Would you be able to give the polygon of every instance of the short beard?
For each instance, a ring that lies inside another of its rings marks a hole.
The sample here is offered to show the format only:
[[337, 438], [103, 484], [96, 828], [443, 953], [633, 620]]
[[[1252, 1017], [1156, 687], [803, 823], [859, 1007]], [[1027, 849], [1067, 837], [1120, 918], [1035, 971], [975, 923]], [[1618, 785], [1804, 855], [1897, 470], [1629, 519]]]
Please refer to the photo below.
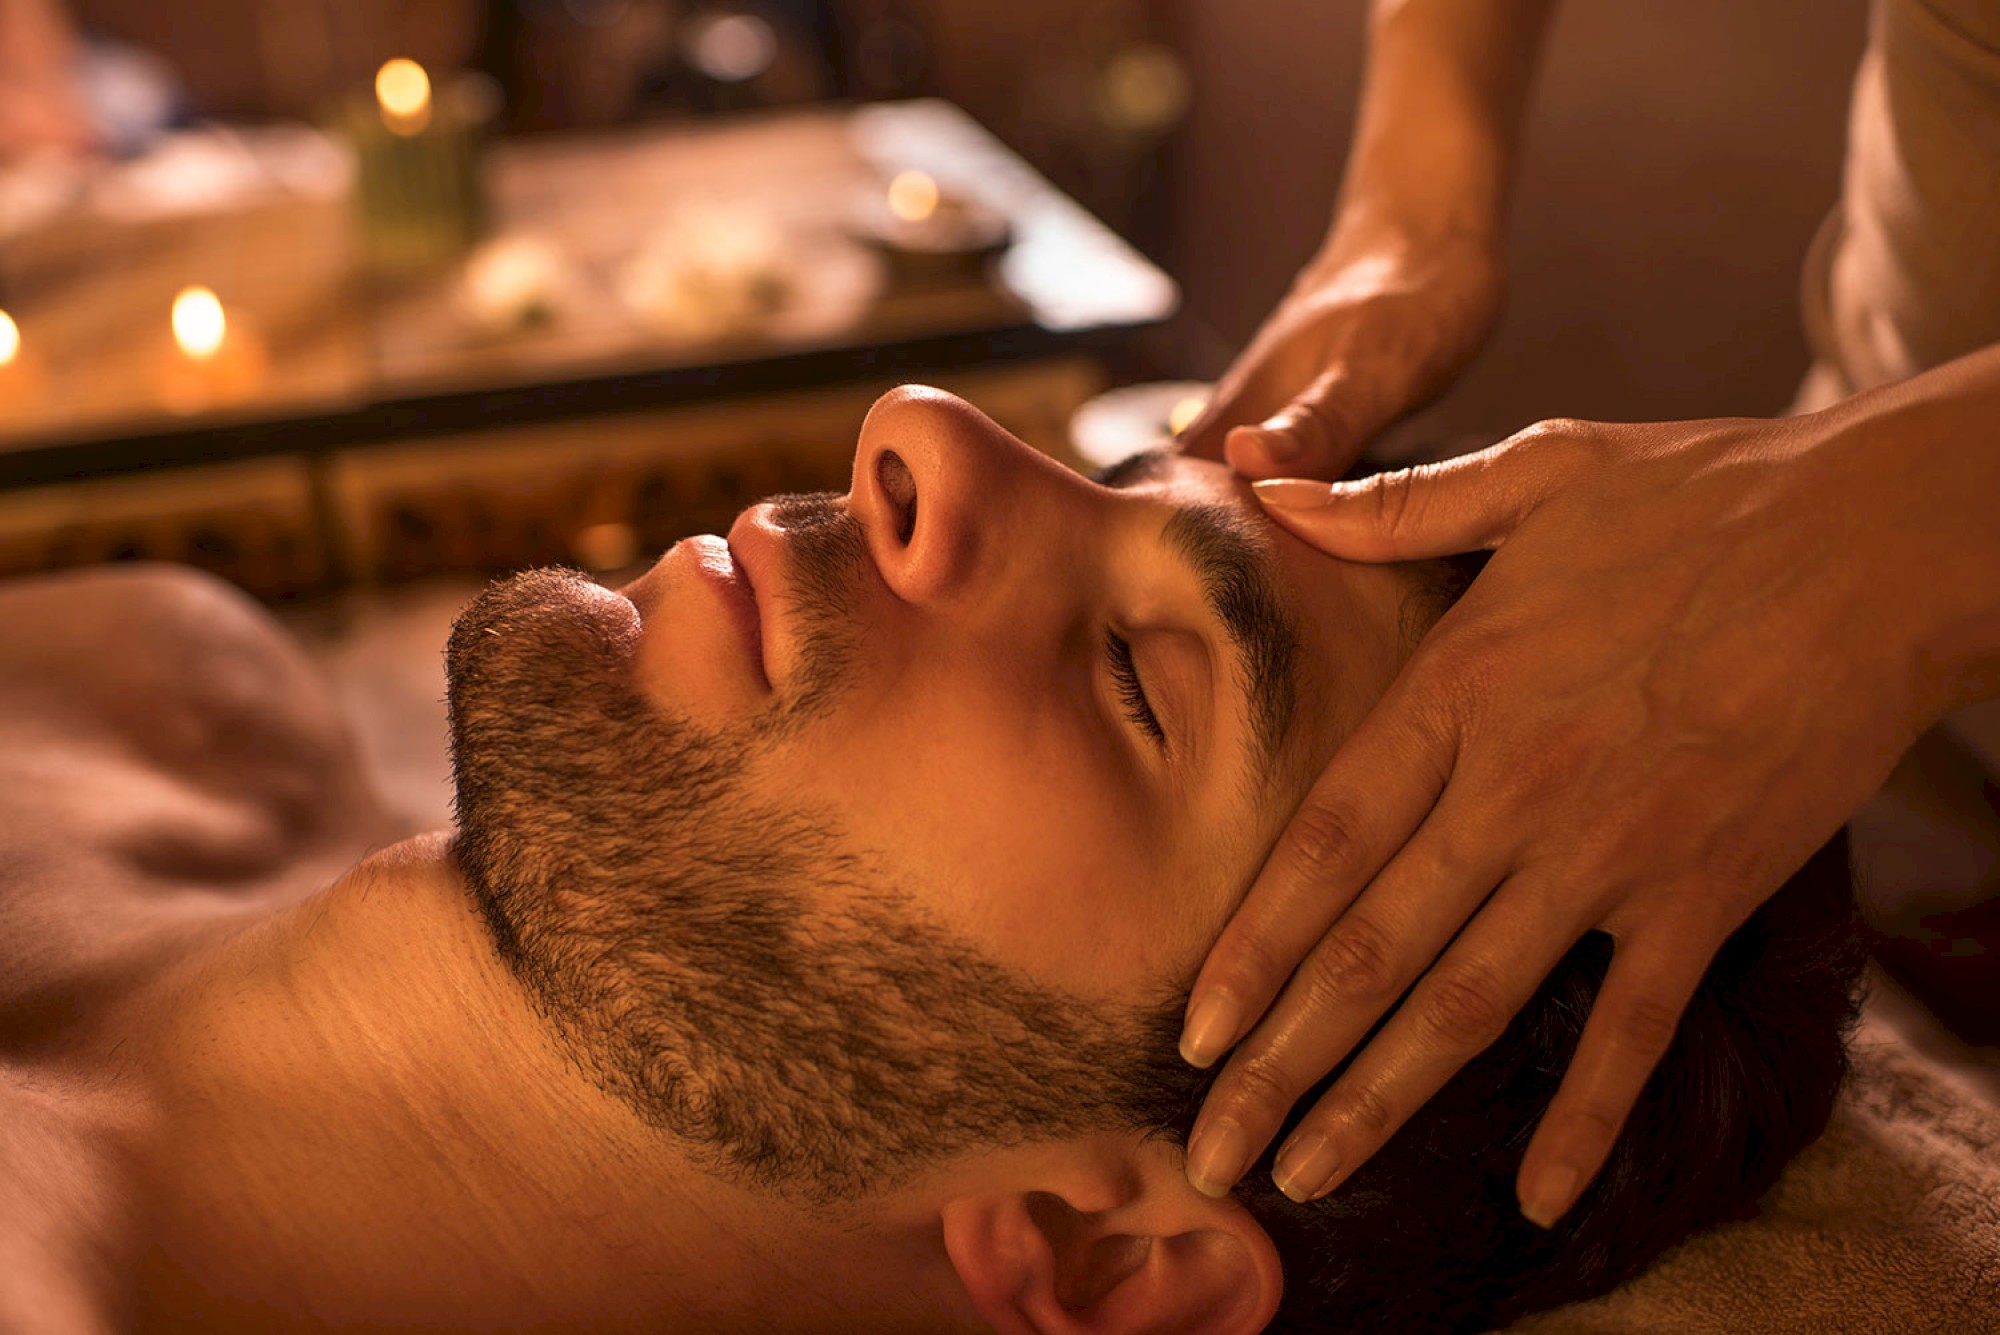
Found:
[[630, 625], [588, 615], [606, 602], [574, 572], [534, 571], [491, 586], [456, 621], [447, 651], [459, 865], [498, 950], [581, 1073], [725, 1178], [826, 1204], [888, 1187], [952, 1153], [1114, 1124], [1135, 1094], [1131, 1081], [1156, 1079], [1134, 1052], [1172, 1053], [1136, 1011], [1112, 1013], [1037, 985], [980, 954], [891, 887], [879, 861], [854, 849], [830, 815], [754, 801], [743, 778], [762, 746], [838, 703], [859, 643], [846, 608], [860, 536], [849, 518], [815, 496], [784, 501], [774, 513], [795, 535], [792, 568], [807, 645], [793, 702], [735, 735], [710, 734], [659, 714], [629, 680]]

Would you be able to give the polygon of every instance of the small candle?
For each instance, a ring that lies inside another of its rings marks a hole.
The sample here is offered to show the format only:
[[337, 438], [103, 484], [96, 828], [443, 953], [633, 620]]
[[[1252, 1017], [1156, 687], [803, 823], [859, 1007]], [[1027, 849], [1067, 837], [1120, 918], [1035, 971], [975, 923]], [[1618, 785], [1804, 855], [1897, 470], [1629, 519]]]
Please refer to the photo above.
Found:
[[401, 57], [384, 63], [375, 74], [372, 97], [358, 88], [346, 103], [343, 119], [357, 162], [356, 202], [363, 252], [377, 274], [396, 275], [438, 268], [466, 254], [485, 228], [486, 202], [479, 161], [484, 134], [498, 107], [498, 93], [491, 80], [475, 74], [441, 75], [434, 85], [430, 74], [414, 61]]
[[253, 393], [263, 377], [265, 359], [261, 343], [249, 329], [233, 325], [217, 295], [205, 286], [190, 286], [177, 294], [171, 309], [172, 348], [163, 356], [158, 376], [159, 393], [167, 408], [177, 413], [193, 413], [245, 399]]
[[25, 346], [18, 323], [5, 311], [0, 309], [0, 418], [23, 418], [34, 414], [41, 406], [44, 384], [41, 364], [31, 348]]
[[1006, 217], [994, 209], [947, 189], [928, 173], [908, 168], [893, 175], [884, 193], [865, 203], [855, 221], [855, 231], [880, 250], [904, 279], [916, 281], [959, 278], [1008, 245], [1010, 229]]
[[431, 89], [429, 77], [420, 64], [412, 60], [398, 57], [387, 62], [378, 70], [375, 81], [375, 92], [385, 126], [393, 133], [405, 137], [417, 135], [429, 125], [431, 118]]
[[176, 344], [185, 355], [196, 362], [209, 362], [219, 351], [227, 334], [227, 319], [220, 302], [212, 290], [204, 287], [188, 287], [177, 295], [172, 307], [171, 324]]

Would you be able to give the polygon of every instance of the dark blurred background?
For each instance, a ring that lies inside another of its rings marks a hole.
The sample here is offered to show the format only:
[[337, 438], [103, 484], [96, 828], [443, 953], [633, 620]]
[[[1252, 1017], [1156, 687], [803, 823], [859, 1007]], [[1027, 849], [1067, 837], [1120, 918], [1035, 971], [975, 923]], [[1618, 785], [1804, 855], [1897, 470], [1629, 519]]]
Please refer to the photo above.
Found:
[[[1361, 57], [1363, 1], [1026, 0], [975, 4], [920, 0], [699, 4], [678, 0], [494, 0], [490, 3], [210, 0], [67, 0], [80, 28], [158, 53], [179, 77], [191, 112], [240, 117], [316, 114], [325, 98], [399, 53], [439, 66], [479, 64], [504, 83], [510, 132], [533, 133], [689, 117], [830, 98], [944, 97], [956, 102], [1179, 280], [1185, 311], [1134, 351], [1121, 374], [1212, 377], [1252, 329], [1324, 228], [1349, 133]], [[1504, 431], [1546, 414], [1664, 418], [1779, 409], [1805, 365], [1795, 302], [1798, 258], [1836, 191], [1847, 91], [1866, 27], [1864, 0], [1688, 0], [1669, 6], [1574, 0], [1562, 7], [1533, 106], [1513, 214], [1511, 301], [1487, 353], [1435, 415], [1443, 431]]]

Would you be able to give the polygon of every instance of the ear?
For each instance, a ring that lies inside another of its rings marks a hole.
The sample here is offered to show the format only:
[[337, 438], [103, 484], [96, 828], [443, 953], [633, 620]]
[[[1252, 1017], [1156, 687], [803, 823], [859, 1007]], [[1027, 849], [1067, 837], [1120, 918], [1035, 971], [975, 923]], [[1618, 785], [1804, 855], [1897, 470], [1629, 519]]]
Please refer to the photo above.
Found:
[[1205, 1335], [1254, 1335], [1269, 1322], [1282, 1294], [1282, 1271], [1275, 1247], [1261, 1226], [1234, 1198], [1212, 1199], [1191, 1188], [1176, 1149], [1153, 1142], [1128, 1145], [1129, 1154], [1117, 1165], [1083, 1159], [1029, 1169], [1030, 1189], [986, 1191], [953, 1199], [941, 1211], [945, 1247], [975, 1310], [1001, 1335], [1137, 1335], [1141, 1332], [1201, 1332]]

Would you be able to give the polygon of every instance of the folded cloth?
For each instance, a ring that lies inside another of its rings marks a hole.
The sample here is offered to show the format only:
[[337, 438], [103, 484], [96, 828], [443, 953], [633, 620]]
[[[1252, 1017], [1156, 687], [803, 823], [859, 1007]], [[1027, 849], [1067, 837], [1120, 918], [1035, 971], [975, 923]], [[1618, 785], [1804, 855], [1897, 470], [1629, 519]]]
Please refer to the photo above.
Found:
[[1745, 1335], [1839, 1332], [1893, 1332], [1897, 1335], [2000, 1335], [2000, 1107], [1955, 1069], [1922, 1053], [1871, 1002], [1855, 1035], [1851, 1074], [1823, 1136], [1798, 1157], [1762, 1203], [1760, 1216], [1692, 1238], [1627, 1285], [1600, 1298], [1539, 1315], [1510, 1327], [1511, 1335], [1634, 1335], [1638, 1332]]

